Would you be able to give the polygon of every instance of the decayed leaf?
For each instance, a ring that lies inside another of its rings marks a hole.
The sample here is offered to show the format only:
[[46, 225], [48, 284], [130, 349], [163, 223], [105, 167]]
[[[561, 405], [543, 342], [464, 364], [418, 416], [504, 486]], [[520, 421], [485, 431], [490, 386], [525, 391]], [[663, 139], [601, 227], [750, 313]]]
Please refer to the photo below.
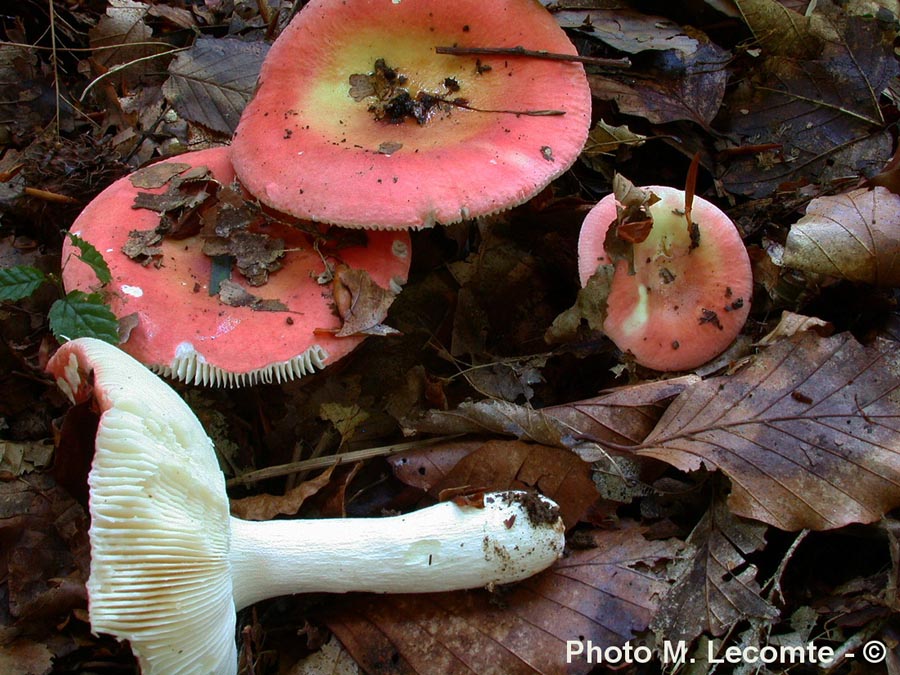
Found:
[[601, 333], [606, 316], [607, 302], [615, 269], [613, 265], [601, 265], [589, 279], [586, 285], [578, 291], [574, 305], [557, 316], [543, 337], [548, 344], [556, 344], [577, 341], [585, 330], [594, 333]]
[[771, 620], [778, 616], [777, 610], [760, 595], [760, 587], [756, 580], [757, 568], [745, 560], [748, 555], [764, 547], [764, 525], [737, 520], [720, 501], [716, 501], [695, 528], [687, 543], [689, 548], [684, 554], [676, 582], [664, 598], [652, 623], [659, 641], [690, 641], [704, 633], [720, 637], [744, 619]]
[[336, 306], [343, 322], [341, 329], [335, 334], [340, 337], [344, 337], [361, 334], [385, 335], [398, 332], [382, 323], [385, 319], [396, 294], [393, 290], [385, 289], [373, 281], [366, 270], [348, 268], [344, 266], [335, 271], [333, 286]]
[[824, 337], [830, 336], [834, 331], [832, 324], [816, 317], [807, 316], [787, 311], [784, 311], [776, 327], [754, 344], [758, 346], [769, 346], [785, 338], [789, 338], [806, 331], [813, 331], [817, 334]]
[[234, 131], [243, 109], [252, 96], [261, 64], [268, 50], [268, 45], [263, 41], [246, 41], [233, 38], [204, 38], [200, 37], [188, 51], [180, 53], [169, 66], [170, 78], [163, 84], [163, 91], [181, 117], [221, 133], [231, 135]]
[[285, 252], [283, 239], [274, 237], [264, 232], [250, 232], [239, 230], [231, 232], [227, 237], [209, 237], [204, 240], [202, 252], [209, 257], [228, 256], [234, 259], [234, 263], [240, 272], [251, 286], [263, 286], [268, 280], [268, 275], [281, 269]]
[[359, 675], [361, 672], [358, 666], [336, 638], [332, 636], [319, 650], [295, 664], [287, 671], [286, 675]]
[[137, 170], [129, 176], [129, 180], [136, 188], [153, 189], [162, 187], [168, 183], [176, 176], [190, 169], [190, 164], [174, 162], [160, 162], [141, 168]]
[[[109, 6], [97, 25], [89, 30], [91, 46], [95, 51], [93, 59], [107, 69], [117, 65], [125, 64], [161, 51], [164, 46], [150, 44], [153, 40], [153, 31], [145, 22], [149, 8], [147, 4], [133, 0], [109, 0]], [[123, 71], [123, 76], [129, 84], [134, 84], [148, 71], [149, 63], [131, 65]]]
[[[624, 7], [617, 7], [613, 9], [567, 9], [555, 12], [554, 17], [559, 25], [568, 29], [584, 29], [583, 33], [586, 37], [598, 40], [621, 52], [635, 54], [650, 50], [664, 51], [673, 50], [686, 54], [693, 54], [699, 47], [699, 40], [685, 33], [678, 25], [663, 17], [646, 14]], [[544, 2], [555, 6], [557, 3]]]
[[448, 492], [494, 491], [508, 489], [533, 488], [557, 502], [566, 525], [570, 528], [576, 524], [585, 511], [597, 498], [598, 494], [591, 478], [590, 466], [575, 455], [562, 449], [516, 441], [489, 441], [459, 461], [430, 491], [435, 496]]
[[314, 495], [329, 483], [335, 464], [313, 479], [305, 481], [283, 495], [260, 494], [240, 499], [233, 499], [230, 503], [230, 509], [233, 516], [248, 520], [270, 520], [279, 515], [295, 515], [305, 500]]
[[637, 147], [644, 143], [647, 137], [630, 130], [627, 125], [611, 126], [601, 119], [595, 125], [590, 132], [582, 154], [582, 158], [591, 158], [599, 155], [613, 153], [620, 147], [624, 145]]
[[[804, 57], [800, 46], [810, 42], [793, 38], [794, 56], [776, 54], [762, 59], [755, 77], [741, 82], [729, 93], [717, 122], [723, 131], [738, 139], [738, 146], [760, 149], [755, 152], [741, 153], [729, 159], [722, 177], [726, 189], [760, 198], [770, 195], [781, 184], [790, 181], [822, 182], [852, 175], [874, 175], [890, 158], [892, 141], [881, 118], [878, 96], [897, 74], [898, 66], [893, 52], [894, 30], [873, 18], [850, 17], [837, 13], [826, 22], [809, 23], [800, 14], [778, 6], [774, 11], [782, 16], [781, 26], [805, 26], [821, 39], [822, 48], [813, 59]], [[838, 40], [831, 36], [835, 30], [841, 34]], [[769, 0], [757, 0], [772, 5], [779, 4]]]
[[820, 197], [810, 202], [805, 215], [791, 227], [785, 246], [784, 264], [789, 267], [840, 278], [883, 286], [900, 286], [900, 196], [881, 186], [870, 190], [863, 188], [839, 195]]
[[807, 333], [769, 348], [739, 374], [709, 379], [684, 391], [669, 407], [638, 453], [659, 459], [688, 472], [704, 466], [723, 471], [732, 481], [729, 507], [738, 515], [754, 518], [786, 530], [836, 528], [854, 522], [870, 523], [900, 504], [900, 356], [895, 347], [863, 348], [847, 333], [824, 339]]
[[0, 672], [7, 673], [14, 673], [18, 675], [44, 675], [51, 671], [53, 663], [53, 654], [46, 645], [26, 639], [20, 639], [8, 644], [4, 644], [0, 652]]
[[620, 646], [645, 629], [669, 583], [665, 563], [679, 556], [682, 543], [673, 540], [649, 541], [642, 536], [643, 529], [625, 520], [617, 530], [592, 532], [589, 536], [593, 548], [573, 551], [548, 571], [519, 583], [495, 598], [483, 591], [405, 596], [398, 595], [356, 598], [329, 616], [326, 622], [364, 670], [388, 675], [421, 673], [501, 675], [583, 675], [595, 668], [579, 656], [566, 665], [566, 641], [588, 641], [597, 647]]
[[588, 77], [593, 95], [600, 100], [614, 101], [622, 113], [643, 117], [656, 125], [681, 120], [690, 120], [706, 128], [718, 112], [722, 102], [728, 77], [726, 65], [730, 55], [711, 42], [705, 42], [692, 54], [672, 51], [661, 57], [658, 72], [652, 77], [638, 78], [590, 73]]
[[250, 293], [240, 285], [228, 279], [223, 279], [219, 285], [219, 299], [223, 304], [234, 307], [248, 307], [252, 310], [257, 311], [288, 311], [288, 307], [284, 303], [277, 299], [265, 299]]
[[744, 21], [752, 31], [757, 44], [761, 46], [765, 55], [770, 55], [801, 59], [814, 59], [820, 54], [823, 46], [823, 39], [835, 37], [832, 30], [820, 13], [809, 16], [802, 15], [786, 7], [776, 0], [734, 0]]
[[53, 444], [38, 442], [24, 442], [0, 441], [0, 476], [4, 473], [16, 476], [46, 467], [50, 464], [54, 449]]

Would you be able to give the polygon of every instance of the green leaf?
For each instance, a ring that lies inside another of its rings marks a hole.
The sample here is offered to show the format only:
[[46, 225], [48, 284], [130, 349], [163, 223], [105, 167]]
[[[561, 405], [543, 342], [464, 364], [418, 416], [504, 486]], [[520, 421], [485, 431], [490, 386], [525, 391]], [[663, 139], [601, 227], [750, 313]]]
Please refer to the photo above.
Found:
[[79, 259], [92, 268], [101, 284], [108, 284], [111, 280], [111, 273], [108, 265], [97, 248], [77, 235], [67, 233], [72, 244], [78, 248], [80, 252]]
[[80, 337], [94, 337], [113, 344], [119, 344], [118, 320], [105, 303], [99, 293], [88, 294], [81, 291], [73, 291], [52, 305], [49, 312], [50, 327], [55, 337], [62, 342]]
[[35, 267], [29, 266], [16, 266], [7, 268], [0, 268], [0, 301], [15, 301], [29, 296], [37, 290], [47, 279], [46, 275]]

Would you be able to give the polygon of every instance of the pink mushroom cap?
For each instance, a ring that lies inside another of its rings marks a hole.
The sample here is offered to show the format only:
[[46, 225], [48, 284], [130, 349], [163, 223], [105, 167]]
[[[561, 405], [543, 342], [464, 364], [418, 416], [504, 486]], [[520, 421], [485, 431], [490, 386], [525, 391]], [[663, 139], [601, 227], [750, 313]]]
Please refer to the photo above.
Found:
[[[685, 214], [685, 191], [663, 186], [644, 187], [661, 199], [649, 208], [654, 225], [644, 242], [634, 244], [635, 275], [629, 275], [627, 261], [617, 260], [607, 304], [607, 314], [603, 326], [604, 331], [620, 349], [631, 353], [638, 364], [661, 371], [689, 370], [706, 363], [729, 347], [741, 330], [748, 317], [752, 295], [752, 273], [748, 254], [737, 230], [727, 215], [707, 200], [694, 196], [691, 217], [699, 232], [699, 245], [693, 248]], [[612, 193], [603, 198], [589, 213], [582, 228], [579, 241], [579, 276], [583, 287], [599, 266], [610, 262], [604, 244], [608, 229], [617, 217], [616, 198]]]
[[[329, 332], [339, 330], [342, 322], [335, 313], [330, 284], [320, 285], [315, 277], [325, 271], [322, 257], [314, 248], [310, 236], [295, 227], [272, 223], [263, 231], [286, 242], [282, 269], [271, 273], [263, 286], [250, 286], [236, 271], [231, 279], [259, 298], [280, 300], [288, 311], [257, 311], [248, 306], [229, 306], [209, 294], [213, 261], [202, 253], [202, 237], [162, 240], [161, 266], [141, 264], [121, 252], [132, 230], [152, 230], [160, 221], [156, 211], [132, 208], [137, 192], [164, 193], [166, 188], [136, 188], [128, 175], [112, 184], [90, 203], [72, 225], [71, 231], [97, 247], [111, 269], [112, 280], [107, 288], [110, 307], [119, 318], [136, 313], [138, 322], [121, 348], [162, 375], [197, 384], [233, 386], [293, 379], [322, 368], [349, 353], [366, 337], [361, 335], [338, 337]], [[365, 269], [376, 283], [385, 288], [405, 282], [410, 262], [410, 240], [405, 232], [368, 232], [367, 246], [355, 245], [339, 249], [340, 260], [352, 269]], [[216, 180], [226, 185], [235, 180], [227, 146], [180, 155], [163, 161], [207, 167]], [[63, 250], [63, 282], [66, 290], [92, 291], [99, 285], [92, 269], [76, 256], [77, 250], [68, 241]]]
[[[447, 224], [508, 209], [529, 199], [571, 166], [585, 142], [590, 122], [592, 96], [581, 64], [513, 56], [453, 56], [434, 53], [437, 46], [512, 48], [517, 46], [575, 56], [575, 48], [550, 14], [534, 0], [495, 0], [487, 5], [479, 0], [343, 0], [311, 0], [277, 39], [264, 62], [256, 95], [244, 111], [233, 141], [233, 163], [243, 185], [265, 204], [301, 218], [352, 227], [391, 229]], [[403, 86], [414, 99], [418, 92], [464, 101], [467, 107], [441, 103], [430, 108], [422, 125], [412, 118], [378, 119], [373, 109], [385, 103], [372, 94], [356, 101], [351, 94], [350, 77], [375, 74], [378, 59], [406, 81]]]

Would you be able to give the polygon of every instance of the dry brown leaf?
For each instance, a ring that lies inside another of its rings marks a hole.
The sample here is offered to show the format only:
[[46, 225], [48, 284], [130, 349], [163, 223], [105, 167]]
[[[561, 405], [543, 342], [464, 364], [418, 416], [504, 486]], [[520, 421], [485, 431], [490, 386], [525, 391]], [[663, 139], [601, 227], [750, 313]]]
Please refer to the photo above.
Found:
[[169, 66], [170, 78], [163, 84], [163, 91], [181, 117], [223, 134], [231, 135], [234, 131], [243, 109], [252, 96], [261, 64], [268, 50], [268, 44], [262, 41], [247, 41], [234, 38], [206, 38], [200, 37], [190, 49], [179, 54]]
[[586, 510], [597, 499], [598, 494], [591, 477], [590, 465], [584, 462], [570, 452], [558, 448], [515, 441], [489, 441], [458, 462], [430, 491], [433, 496], [439, 496], [441, 492], [466, 488], [489, 491], [493, 490], [533, 488], [557, 502], [567, 527], [573, 527]]
[[730, 630], [740, 621], [748, 619], [770, 621], [778, 617], [778, 612], [771, 604], [760, 596], [760, 587], [756, 580], [757, 568], [746, 561], [747, 556], [765, 546], [765, 527], [759, 524], [740, 520], [731, 515], [721, 500], [717, 500], [697, 525], [687, 542], [689, 547], [682, 558], [676, 582], [662, 601], [652, 623], [659, 641], [691, 641], [703, 633], [720, 636]]
[[359, 675], [361, 672], [358, 666], [336, 638], [332, 636], [320, 649], [307, 657], [296, 663], [287, 671], [286, 675]]
[[805, 215], [791, 227], [785, 246], [784, 264], [789, 267], [850, 280], [884, 286], [900, 286], [900, 196], [881, 186], [871, 190], [862, 188], [843, 194], [817, 198], [810, 202]]
[[450, 441], [439, 445], [415, 450], [388, 457], [387, 461], [392, 467], [395, 476], [405, 484], [429, 492], [466, 456], [473, 452], [483, 445], [483, 441]]
[[700, 380], [695, 376], [685, 376], [668, 380], [653, 382], [617, 389], [598, 397], [573, 403], [547, 407], [539, 410], [500, 401], [484, 401], [461, 404], [457, 409], [450, 411], [431, 410], [417, 420], [404, 420], [404, 426], [421, 432], [437, 434], [482, 433], [494, 433], [573, 450], [585, 461], [597, 461], [608, 456], [601, 446], [606, 442], [621, 445], [637, 445], [649, 434], [662, 414], [668, 401], [679, 394], [688, 386]]
[[[334, 292], [338, 310], [343, 321], [343, 325], [336, 335], [342, 337], [362, 334], [385, 335], [398, 332], [383, 324], [391, 304], [396, 297], [394, 290], [385, 289], [374, 282], [366, 270], [351, 269], [344, 266], [336, 270], [334, 280]], [[347, 302], [337, 302], [339, 297], [347, 297]]]
[[620, 646], [645, 629], [669, 583], [665, 563], [679, 556], [681, 541], [644, 540], [642, 528], [624, 520], [618, 530], [592, 532], [589, 536], [595, 548], [574, 551], [548, 571], [512, 586], [508, 592], [497, 596], [481, 591], [404, 596], [367, 596], [346, 604], [326, 619], [330, 627], [364, 670], [385, 675], [428, 673], [479, 675], [578, 675], [590, 672], [593, 667], [578, 658], [566, 665], [567, 641], [590, 641], [595, 647]]
[[[132, 0], [109, 0], [109, 6], [97, 25], [89, 30], [91, 47], [96, 50], [92, 58], [107, 69], [117, 65], [125, 64], [161, 51], [164, 46], [148, 44], [153, 41], [153, 31], [145, 22], [150, 5]], [[135, 85], [152, 66], [149, 62], [130, 66], [122, 71], [122, 75], [129, 85]]]
[[812, 331], [825, 338], [833, 333], [833, 325], [830, 323], [816, 317], [806, 316], [788, 311], [784, 311], [777, 325], [767, 334], [754, 344], [758, 346], [770, 346], [783, 339], [788, 338], [806, 331]]
[[5, 645], [0, 650], [0, 672], [18, 675], [45, 675], [51, 671], [53, 663], [53, 654], [47, 646], [27, 639], [20, 639]]
[[233, 499], [230, 503], [231, 514], [236, 517], [248, 520], [270, 520], [279, 515], [295, 515], [306, 499], [316, 494], [329, 483], [333, 471], [337, 465], [333, 465], [315, 478], [304, 482], [282, 495], [260, 494], [240, 499]]
[[900, 356], [894, 344], [864, 348], [846, 333], [825, 339], [806, 333], [768, 348], [738, 375], [713, 378], [691, 387], [674, 400], [637, 454], [660, 459], [682, 470], [719, 469], [730, 478], [733, 487], [728, 503], [733, 512], [787, 530], [836, 528], [854, 522], [870, 523], [900, 504]]
[[639, 78], [591, 73], [588, 77], [594, 98], [607, 101], [614, 101], [621, 112], [644, 118], [657, 125], [680, 120], [690, 120], [706, 128], [717, 114], [724, 96], [728, 73], [725, 66], [730, 57], [729, 53], [708, 41], [701, 44], [697, 50], [690, 54], [674, 51], [666, 53], [666, 57], [659, 60], [660, 66], [652, 77]]

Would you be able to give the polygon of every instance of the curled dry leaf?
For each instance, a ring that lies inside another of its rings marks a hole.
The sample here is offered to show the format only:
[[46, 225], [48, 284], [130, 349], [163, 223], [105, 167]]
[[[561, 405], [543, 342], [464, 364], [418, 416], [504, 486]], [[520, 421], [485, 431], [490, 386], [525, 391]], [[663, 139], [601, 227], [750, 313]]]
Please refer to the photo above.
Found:
[[316, 494], [329, 483], [335, 464], [313, 479], [305, 481], [283, 495], [260, 494], [240, 499], [231, 500], [229, 507], [233, 516], [247, 520], [270, 520], [279, 515], [295, 515], [305, 500]]
[[788, 311], [784, 311], [777, 325], [757, 342], [755, 346], [769, 346], [783, 339], [808, 331], [813, 331], [820, 336], [827, 337], [833, 333], [833, 325], [819, 318], [795, 313]]
[[567, 640], [590, 641], [595, 647], [621, 646], [645, 629], [669, 583], [666, 563], [679, 556], [683, 544], [675, 540], [648, 541], [642, 528], [623, 520], [619, 530], [593, 531], [588, 536], [590, 548], [576, 550], [543, 573], [519, 583], [499, 597], [480, 591], [402, 596], [398, 595], [356, 598], [345, 603], [325, 620], [363, 670], [386, 675], [424, 673], [458, 674], [499, 673], [506, 675], [583, 675], [595, 668], [577, 656], [570, 665], [565, 660]]
[[900, 355], [893, 346], [863, 348], [849, 333], [823, 339], [808, 332], [768, 348], [738, 375], [712, 378], [687, 389], [671, 404], [637, 453], [656, 458], [686, 471], [702, 468], [719, 469], [731, 479], [730, 508], [738, 515], [753, 518], [786, 530], [837, 528], [854, 522], [871, 523], [900, 504]]
[[900, 286], [900, 196], [882, 187], [871, 189], [862, 188], [840, 195], [820, 197], [810, 202], [805, 216], [792, 226], [787, 239], [784, 255], [784, 264], [789, 267], [850, 280], [884, 286]]

